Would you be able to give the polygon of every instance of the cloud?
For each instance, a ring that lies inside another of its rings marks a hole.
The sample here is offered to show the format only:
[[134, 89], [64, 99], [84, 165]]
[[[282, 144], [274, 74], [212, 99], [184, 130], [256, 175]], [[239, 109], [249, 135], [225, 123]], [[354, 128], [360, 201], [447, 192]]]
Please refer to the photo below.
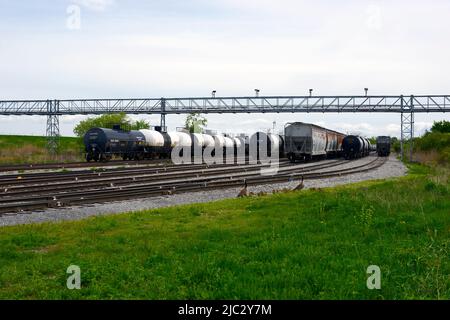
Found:
[[[108, 11], [108, 19], [98, 19], [97, 15], [83, 14], [83, 25], [89, 26], [75, 33], [56, 32], [60, 18], [52, 13], [46, 18], [31, 16], [23, 21], [11, 16], [3, 9], [0, 13], [0, 45], [4, 62], [0, 67], [0, 73], [9, 75], [0, 79], [3, 99], [40, 99], [204, 96], [216, 89], [219, 96], [254, 95], [253, 88], [260, 88], [263, 95], [284, 95], [307, 94], [309, 88], [314, 88], [314, 93], [327, 95], [361, 94], [366, 86], [371, 94], [446, 94], [450, 88], [450, 46], [441, 36], [450, 32], [450, 21], [447, 17], [450, 7], [449, 0], [437, 0], [427, 3], [416, 1], [379, 1], [371, 0], [340, 2], [325, 0], [312, 1], [298, 0], [222, 0], [162, 1], [66, 0], [66, 3], [77, 4], [85, 10]], [[300, 121], [309, 122], [340, 131], [359, 132], [365, 135], [388, 134], [400, 136], [400, 116], [391, 114], [307, 115], [270, 115], [208, 116], [211, 128], [231, 132], [250, 131], [273, 128], [272, 121], [276, 121], [280, 130], [287, 121]], [[5, 121], [0, 119], [3, 132], [5, 123], [13, 132], [18, 127], [26, 132], [30, 121], [13, 120]], [[416, 116], [416, 136], [427, 127], [432, 115]], [[169, 116], [167, 121], [173, 129], [183, 123], [184, 117]], [[62, 119], [61, 125], [70, 133], [70, 127], [77, 119]], [[45, 118], [39, 129], [45, 133]], [[8, 7], [17, 6], [16, 2], [10, 1]], [[158, 116], [152, 116], [152, 122], [158, 122]], [[436, 120], [442, 119], [444, 115], [437, 115]], [[56, 47], [47, 44], [58, 43]]]
[[79, 5], [87, 9], [95, 11], [103, 11], [108, 7], [114, 4], [114, 0], [72, 0], [72, 3]]
[[430, 130], [433, 125], [433, 122], [426, 122], [416, 121], [414, 125], [415, 136], [419, 136], [426, 132], [424, 131]]
[[392, 136], [396, 136], [400, 135], [400, 132], [401, 128], [400, 124], [389, 124], [385, 126], [385, 128], [386, 134]]

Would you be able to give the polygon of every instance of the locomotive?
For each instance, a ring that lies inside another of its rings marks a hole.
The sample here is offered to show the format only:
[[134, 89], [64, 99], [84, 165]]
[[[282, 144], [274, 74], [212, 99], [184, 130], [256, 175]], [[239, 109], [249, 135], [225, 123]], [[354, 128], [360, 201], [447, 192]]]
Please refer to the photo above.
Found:
[[377, 136], [377, 141], [376, 148], [377, 154], [381, 157], [389, 156], [390, 154], [391, 142], [391, 138], [388, 136], [379, 136], [378, 138]]

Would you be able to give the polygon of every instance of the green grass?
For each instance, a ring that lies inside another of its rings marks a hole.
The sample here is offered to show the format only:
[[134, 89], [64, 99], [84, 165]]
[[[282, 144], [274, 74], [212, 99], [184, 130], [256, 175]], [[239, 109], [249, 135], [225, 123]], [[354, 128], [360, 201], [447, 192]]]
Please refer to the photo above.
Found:
[[0, 137], [0, 164], [40, 163], [51, 162], [63, 162], [80, 161], [84, 160], [83, 155], [83, 144], [81, 138], [69, 137], [60, 137], [59, 140], [60, 146], [58, 155], [55, 157], [50, 156], [47, 149], [47, 138], [38, 136], [12, 136], [4, 135]]
[[[392, 180], [368, 182], [328, 189], [285, 193], [261, 197], [226, 200], [213, 203], [183, 206], [88, 219], [76, 222], [8, 227], [0, 228], [0, 298], [39, 299], [277, 299], [450, 299], [449, 258], [450, 232], [450, 205], [448, 171], [413, 165], [409, 176]], [[73, 291], [66, 289], [66, 269], [71, 263], [81, 267], [82, 289]], [[366, 268], [374, 264], [381, 268], [381, 290], [368, 290]]]

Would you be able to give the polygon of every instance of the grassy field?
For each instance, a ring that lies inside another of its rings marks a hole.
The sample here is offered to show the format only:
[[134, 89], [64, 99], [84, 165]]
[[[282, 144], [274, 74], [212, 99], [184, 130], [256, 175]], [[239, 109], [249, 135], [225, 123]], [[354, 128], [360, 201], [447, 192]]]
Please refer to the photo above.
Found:
[[[407, 177], [383, 181], [368, 182], [328, 189], [283, 193], [268, 196], [229, 200], [206, 204], [190, 205], [89, 219], [84, 221], [0, 228], [0, 298], [39, 299], [211, 299], [450, 299], [450, 213], [449, 170], [431, 169], [415, 165]], [[81, 268], [82, 290], [66, 289], [66, 268], [73, 263]], [[381, 269], [381, 290], [369, 290], [366, 286], [368, 265], [378, 265]]]
[[83, 145], [81, 139], [69, 137], [60, 137], [60, 144], [59, 155], [55, 157], [50, 156], [46, 147], [47, 145], [47, 141], [46, 137], [34, 136], [4, 136], [0, 135], [0, 164], [40, 163], [53, 162], [62, 162], [83, 161]]

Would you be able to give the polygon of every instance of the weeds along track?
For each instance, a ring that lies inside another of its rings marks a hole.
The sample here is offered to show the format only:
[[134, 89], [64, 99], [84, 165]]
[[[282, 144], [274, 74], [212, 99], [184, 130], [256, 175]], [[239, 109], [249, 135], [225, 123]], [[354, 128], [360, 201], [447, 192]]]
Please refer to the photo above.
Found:
[[317, 179], [345, 175], [372, 170], [378, 168], [386, 162], [386, 158], [375, 158], [371, 157], [362, 162], [348, 168], [349, 160], [333, 160], [316, 163], [302, 164], [291, 164], [287, 162], [280, 163], [277, 172], [270, 175], [261, 175], [261, 170], [268, 170], [268, 165], [238, 165], [210, 167], [186, 167], [176, 171], [140, 172], [133, 171], [123, 176], [109, 175], [111, 176], [95, 175], [88, 178], [74, 181], [74, 177], [70, 177], [70, 180], [20, 181], [22, 184], [5, 185], [0, 179], [0, 214], [25, 213], [32, 210], [49, 208], [54, 208], [86, 204], [174, 194], [178, 193], [243, 186], [245, 182], [249, 185], [276, 183], [299, 180], [302, 176], [306, 179]]

